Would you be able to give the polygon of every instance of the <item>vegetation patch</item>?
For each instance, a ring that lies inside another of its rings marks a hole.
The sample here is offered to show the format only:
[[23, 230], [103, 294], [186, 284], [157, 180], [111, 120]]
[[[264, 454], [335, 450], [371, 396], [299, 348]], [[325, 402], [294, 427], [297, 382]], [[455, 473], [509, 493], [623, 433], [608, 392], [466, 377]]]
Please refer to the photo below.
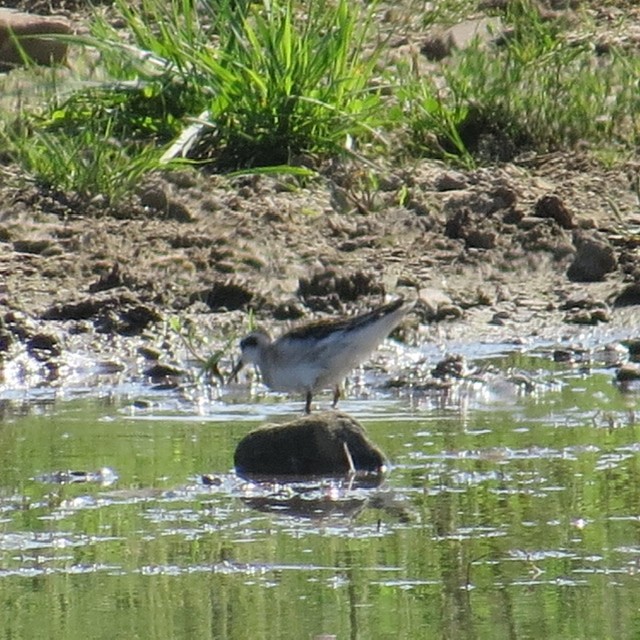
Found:
[[[96, 7], [89, 35], [70, 40], [93, 55], [91, 77], [53, 87], [45, 106], [4, 113], [0, 121], [0, 138], [4, 147], [4, 160], [16, 163], [32, 178], [48, 187], [115, 202], [129, 194], [144, 175], [169, 163], [191, 163], [224, 172], [237, 171], [305, 173], [300, 167], [317, 167], [320, 160], [347, 155], [374, 160], [385, 154], [398, 158], [433, 157], [467, 167], [514, 160], [525, 154], [586, 147], [601, 159], [616, 163], [635, 151], [640, 135], [640, 95], [637, 90], [640, 57], [635, 49], [597, 46], [585, 20], [582, 33], [567, 27], [560, 18], [545, 16], [531, 0], [516, 0], [498, 13], [504, 27], [490, 41], [475, 41], [434, 64], [432, 73], [419, 72], [409, 58], [384, 65], [382, 53], [393, 34], [393, 26], [380, 35], [380, 11], [375, 3], [366, 7], [346, 1], [301, 3], [294, 0], [235, 1], [141, 0], [138, 4], [117, 0], [107, 13]], [[452, 0], [425, 14], [425, 23], [459, 14], [464, 3]]]

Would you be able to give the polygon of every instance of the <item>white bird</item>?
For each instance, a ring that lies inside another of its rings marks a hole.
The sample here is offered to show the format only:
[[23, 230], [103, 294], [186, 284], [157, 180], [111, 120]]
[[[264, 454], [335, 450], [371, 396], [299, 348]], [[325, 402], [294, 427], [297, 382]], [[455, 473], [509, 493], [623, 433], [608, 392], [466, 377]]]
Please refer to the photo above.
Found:
[[230, 377], [232, 381], [244, 366], [250, 363], [257, 365], [267, 386], [275, 391], [298, 392], [306, 395], [305, 412], [310, 413], [313, 393], [323, 388], [334, 387], [333, 405], [334, 409], [340, 397], [340, 384], [350, 371], [364, 362], [377, 347], [399, 323], [408, 311], [413, 307], [413, 303], [406, 303], [402, 297], [394, 301], [352, 318], [333, 320], [320, 320], [289, 331], [273, 341], [267, 333], [262, 331], [252, 332], [240, 341], [241, 356]]

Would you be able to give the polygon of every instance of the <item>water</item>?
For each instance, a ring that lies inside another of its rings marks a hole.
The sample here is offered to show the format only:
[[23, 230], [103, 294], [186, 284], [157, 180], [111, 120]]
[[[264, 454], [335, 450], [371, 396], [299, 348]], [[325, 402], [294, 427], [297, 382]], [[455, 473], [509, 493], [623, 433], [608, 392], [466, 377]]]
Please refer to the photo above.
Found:
[[393, 470], [379, 487], [350, 486], [347, 481], [327, 480], [295, 485], [254, 486], [232, 474], [234, 445], [266, 415], [275, 420], [298, 412], [299, 402], [190, 401], [172, 392], [151, 394], [135, 407], [143, 392], [95, 397], [4, 407], [0, 435], [0, 639], [101, 638], [187, 639], [422, 638], [581, 638], [634, 637], [640, 634], [640, 441], [640, 394], [616, 388], [611, 369], [554, 364], [545, 355], [499, 354], [481, 364], [483, 374], [447, 391], [417, 391], [392, 397], [348, 401], [341, 407], [363, 422], [372, 438], [392, 460]]

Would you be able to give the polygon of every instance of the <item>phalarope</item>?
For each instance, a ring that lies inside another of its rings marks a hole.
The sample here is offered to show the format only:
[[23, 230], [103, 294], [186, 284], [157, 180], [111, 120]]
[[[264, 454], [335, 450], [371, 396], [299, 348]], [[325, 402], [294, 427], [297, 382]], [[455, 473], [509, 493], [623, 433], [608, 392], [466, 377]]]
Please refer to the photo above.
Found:
[[316, 321], [289, 331], [273, 341], [269, 335], [262, 331], [252, 332], [240, 341], [241, 357], [230, 376], [231, 381], [246, 364], [253, 363], [260, 369], [264, 383], [274, 391], [297, 392], [305, 394], [305, 413], [310, 413], [313, 394], [320, 389], [330, 386], [334, 388], [333, 407], [337, 406], [340, 395], [340, 383], [352, 369], [360, 365], [389, 333], [396, 327], [404, 316], [414, 305], [399, 297], [394, 301], [352, 318]]

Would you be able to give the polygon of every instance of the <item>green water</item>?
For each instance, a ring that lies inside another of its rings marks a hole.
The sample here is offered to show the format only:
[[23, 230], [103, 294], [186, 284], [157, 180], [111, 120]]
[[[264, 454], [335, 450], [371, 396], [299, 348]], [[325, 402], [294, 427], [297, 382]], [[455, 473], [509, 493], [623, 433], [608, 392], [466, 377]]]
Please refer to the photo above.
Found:
[[[367, 403], [347, 403], [395, 465], [382, 487], [369, 489], [328, 481], [301, 487], [252, 487], [231, 474], [235, 443], [258, 422], [248, 419], [221, 419], [215, 403], [200, 415], [194, 406], [131, 410], [131, 397], [116, 401], [74, 400], [23, 412], [6, 411], [0, 425], [0, 633], [2, 639], [257, 639], [312, 638], [325, 634], [339, 638], [627, 638], [640, 636], [640, 404], [638, 394], [622, 394], [612, 383], [611, 371], [582, 373], [562, 368], [544, 374], [541, 384], [526, 394], [517, 386], [495, 389], [468, 387], [437, 397], [425, 394], [380, 404], [367, 413]], [[110, 485], [93, 482], [61, 484], [46, 474], [69, 470], [97, 471], [106, 466], [119, 476]], [[294, 403], [281, 406], [283, 416], [300, 408]], [[202, 485], [202, 473], [214, 476], [213, 486]], [[302, 504], [307, 507], [304, 516], [294, 510]]]

